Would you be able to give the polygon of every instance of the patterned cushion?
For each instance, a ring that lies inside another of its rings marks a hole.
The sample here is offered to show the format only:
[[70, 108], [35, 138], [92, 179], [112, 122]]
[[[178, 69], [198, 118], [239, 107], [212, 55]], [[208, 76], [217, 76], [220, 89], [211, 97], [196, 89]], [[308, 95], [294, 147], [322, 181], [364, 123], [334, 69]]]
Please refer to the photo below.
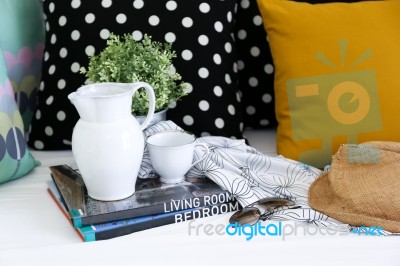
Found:
[[233, 32], [236, 18], [235, 14], [236, 0], [219, 1], [211, 0], [194, 1], [180, 0], [122, 0], [118, 1], [102, 0], [81, 1], [77, 0], [44, 0], [47, 33], [42, 82], [40, 87], [38, 108], [35, 114], [29, 139], [29, 145], [37, 149], [69, 149], [72, 129], [79, 117], [71, 103], [66, 100], [67, 95], [82, 85], [85, 81], [84, 75], [79, 73], [79, 67], [88, 65], [88, 56], [101, 51], [105, 47], [110, 31], [117, 34], [132, 33], [135, 40], [140, 40], [145, 33], [152, 35], [155, 41], [169, 41], [179, 57], [174, 61], [175, 68], [182, 76], [183, 81], [189, 83], [190, 94], [179, 101], [176, 106], [168, 111], [167, 117], [186, 130], [191, 131], [197, 135], [218, 135], [230, 137], [241, 138], [243, 125], [241, 107], [237, 84], [237, 58]]
[[27, 148], [24, 136], [24, 127], [22, 119], [15, 101], [14, 94], [11, 83], [7, 75], [7, 71], [3, 56], [0, 54], [0, 183], [2, 183], [21, 177], [28, 173], [37, 163], [32, 156]]
[[268, 42], [266, 33], [263, 26], [261, 17], [256, 0], [241, 0], [238, 5], [236, 33], [236, 38], [238, 54], [238, 72], [239, 86], [242, 96], [242, 100], [244, 123], [244, 127], [249, 128], [266, 128], [275, 127], [277, 123], [275, 115], [274, 94], [274, 67]]
[[258, 0], [268, 35], [275, 66], [275, 94], [278, 123], [277, 148], [279, 154], [320, 168], [331, 162], [332, 156], [343, 143], [360, 143], [372, 140], [400, 141], [400, 121], [397, 115], [400, 97], [397, 89], [400, 85], [398, 77], [398, 63], [400, 59], [400, 32], [398, 26], [400, 22], [400, 1], [364, 1], [353, 3], [341, 3], [311, 4], [280, 0]]
[[0, 16], [1, 20], [0, 27], [0, 41], [5, 59], [9, 78], [11, 82], [19, 109], [23, 119], [25, 131], [28, 131], [37, 102], [37, 91], [40, 79], [45, 35], [42, 6], [42, 2], [35, 0], [2, 0], [0, 3]]

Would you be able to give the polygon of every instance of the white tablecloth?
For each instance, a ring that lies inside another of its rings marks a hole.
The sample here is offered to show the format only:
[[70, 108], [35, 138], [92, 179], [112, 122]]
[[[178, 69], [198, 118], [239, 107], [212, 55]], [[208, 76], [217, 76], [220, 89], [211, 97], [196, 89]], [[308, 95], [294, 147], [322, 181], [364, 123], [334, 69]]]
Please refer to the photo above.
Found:
[[[83, 243], [46, 191], [47, 187], [46, 182], [50, 179], [48, 166], [58, 164], [73, 163], [71, 151], [56, 151], [54, 152], [33, 152], [34, 156], [43, 163], [27, 176], [0, 186], [0, 265], [117, 265], [205, 265], [253, 265], [399, 265], [400, 237], [394, 236], [378, 237], [353, 234], [343, 235], [323, 235], [324, 231], [317, 233], [310, 229], [305, 236], [303, 228], [298, 228], [297, 235], [287, 235], [284, 240], [279, 236], [257, 236], [248, 241], [243, 236], [218, 235], [215, 230], [217, 225], [227, 226], [230, 214], [204, 218], [193, 221], [164, 226], [104, 241]], [[274, 152], [274, 133], [262, 131], [246, 133], [251, 144], [261, 151], [270, 154]], [[283, 225], [295, 226], [294, 222], [283, 222]], [[213, 230], [206, 232], [206, 227]]]

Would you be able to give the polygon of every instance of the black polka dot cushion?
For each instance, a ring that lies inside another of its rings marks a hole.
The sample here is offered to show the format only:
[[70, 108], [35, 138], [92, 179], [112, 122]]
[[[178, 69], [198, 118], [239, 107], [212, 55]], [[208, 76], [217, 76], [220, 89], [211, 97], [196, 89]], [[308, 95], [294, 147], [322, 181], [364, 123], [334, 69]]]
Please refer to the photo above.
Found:
[[274, 94], [274, 67], [266, 33], [263, 26], [261, 17], [256, 0], [239, 0], [237, 15], [236, 37], [238, 52], [238, 73], [239, 85], [242, 97], [242, 102], [244, 114], [244, 126], [247, 128], [263, 128], [274, 127], [277, 123], [275, 115]]
[[32, 122], [28, 143], [32, 148], [45, 150], [70, 149], [72, 130], [79, 117], [74, 107], [67, 99], [67, 95], [84, 84], [86, 78], [79, 71], [80, 67], [88, 65], [88, 56], [101, 51], [106, 46], [106, 40], [111, 32], [118, 34], [131, 33], [134, 39], [141, 40], [145, 33], [152, 35], [154, 40], [170, 42], [178, 57], [174, 62], [175, 67], [189, 87], [190, 94], [178, 102], [175, 107], [169, 110], [167, 117], [186, 130], [191, 131], [199, 136], [210, 135], [219, 135], [228, 137], [241, 138], [243, 129], [242, 110], [238, 88], [237, 71], [237, 55], [234, 30], [236, 19], [236, 0], [230, 0], [105, 0], [44, 0], [44, 10], [46, 18], [46, 40], [42, 79], [38, 94], [39, 99], [38, 106]]

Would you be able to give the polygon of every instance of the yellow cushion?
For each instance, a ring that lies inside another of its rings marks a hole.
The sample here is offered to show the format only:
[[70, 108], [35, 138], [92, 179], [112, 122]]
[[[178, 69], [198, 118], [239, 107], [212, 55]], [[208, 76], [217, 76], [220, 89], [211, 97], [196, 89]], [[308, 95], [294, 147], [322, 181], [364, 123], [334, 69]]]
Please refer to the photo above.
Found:
[[268, 37], [271, 51], [275, 66], [275, 96], [278, 125], [277, 140], [277, 152], [286, 157], [318, 167], [330, 164], [332, 156], [343, 143], [359, 143], [371, 140], [383, 140], [400, 141], [400, 1], [396, 0], [343, 3], [310, 4], [284, 0], [257, 0]]

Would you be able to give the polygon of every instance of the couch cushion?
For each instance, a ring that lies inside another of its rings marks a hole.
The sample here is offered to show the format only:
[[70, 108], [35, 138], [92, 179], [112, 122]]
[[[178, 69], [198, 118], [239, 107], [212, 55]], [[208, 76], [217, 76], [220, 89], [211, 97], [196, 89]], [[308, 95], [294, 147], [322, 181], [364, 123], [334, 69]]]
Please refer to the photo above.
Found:
[[36, 149], [62, 149], [69, 148], [73, 125], [77, 122], [78, 116], [74, 108], [67, 99], [67, 95], [85, 83], [85, 76], [79, 72], [79, 68], [88, 64], [88, 56], [101, 51], [105, 47], [110, 31], [117, 34], [132, 33], [134, 38], [138, 40], [146, 33], [152, 35], [154, 41], [170, 41], [178, 56], [174, 62], [175, 69], [182, 75], [182, 80], [189, 83], [190, 94], [178, 102], [175, 108], [168, 111], [167, 118], [172, 120], [186, 130], [191, 131], [197, 135], [220, 135], [230, 137], [241, 138], [243, 125], [241, 104], [237, 84], [236, 46], [233, 32], [236, 18], [235, 14], [236, 0], [220, 1], [206, 0], [202, 1], [168, 0], [135, 0], [111, 1], [103, 0], [84, 1], [44, 0], [47, 33], [42, 84], [38, 94], [39, 100], [38, 108], [33, 121], [29, 144]]
[[0, 3], [0, 16], [1, 20], [0, 27], [0, 41], [5, 59], [9, 78], [13, 87], [15, 93], [18, 106], [23, 119], [25, 131], [28, 131], [37, 103], [37, 90], [39, 86], [44, 45], [45, 34], [42, 7], [42, 1], [32, 0], [2, 0]]
[[22, 177], [30, 171], [37, 163], [27, 148], [24, 136], [24, 127], [22, 118], [15, 100], [12, 85], [7, 75], [7, 70], [5, 61], [2, 55], [2, 49], [0, 49], [0, 183], [2, 183]]
[[266, 32], [264, 29], [259, 9], [256, 0], [240, 0], [238, 4], [236, 32], [235, 30], [238, 54], [238, 77], [242, 100], [244, 123], [245, 128], [272, 128], [276, 126], [276, 121], [274, 101], [274, 67], [268, 42]]
[[279, 125], [277, 135], [277, 153], [319, 167], [330, 163], [332, 155], [342, 143], [358, 143], [370, 140], [385, 140], [400, 141], [400, 121], [396, 114], [398, 110], [399, 95], [396, 91], [400, 84], [397, 78], [398, 66], [400, 59], [400, 30], [398, 26], [400, 22], [400, 1], [369, 1], [353, 3], [343, 3], [311, 4], [279, 0], [258, 0], [265, 27], [269, 37], [269, 42], [275, 66], [275, 92], [277, 117]]

